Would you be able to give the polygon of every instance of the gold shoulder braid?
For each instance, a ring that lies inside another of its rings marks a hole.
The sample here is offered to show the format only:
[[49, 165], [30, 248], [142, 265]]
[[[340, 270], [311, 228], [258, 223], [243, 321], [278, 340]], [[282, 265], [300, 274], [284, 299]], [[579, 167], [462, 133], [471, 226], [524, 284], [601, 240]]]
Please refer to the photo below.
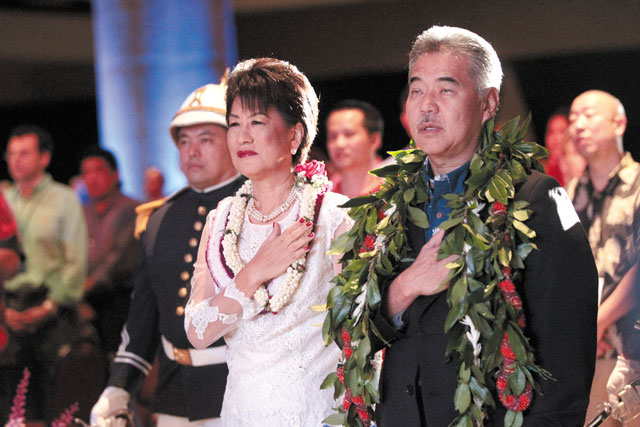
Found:
[[134, 238], [139, 239], [141, 234], [146, 230], [147, 224], [150, 216], [153, 212], [155, 210], [162, 206], [168, 198], [161, 198], [163, 199], [154, 200], [137, 206], [135, 209], [136, 215], [137, 213], [134, 231]]
[[[538, 389], [533, 373], [549, 379], [551, 375], [536, 364], [532, 347], [523, 332], [524, 322], [522, 302], [513, 283], [520, 280], [525, 258], [537, 247], [533, 242], [536, 233], [525, 224], [532, 213], [526, 201], [514, 201], [516, 183], [524, 182], [532, 169], [544, 171], [539, 161], [549, 153], [543, 146], [523, 140], [531, 117], [519, 127], [517, 117], [506, 124], [499, 131], [494, 131], [494, 119], [485, 123], [479, 152], [472, 157], [464, 194], [447, 194], [452, 213], [439, 227], [448, 231], [440, 247], [439, 260], [453, 254], [460, 257], [449, 264], [447, 302], [450, 308], [444, 327], [449, 336], [446, 354], [457, 367], [457, 389], [452, 397], [458, 415], [451, 425], [482, 426], [487, 404], [494, 408], [496, 403], [487, 384], [495, 381], [500, 401], [508, 410], [504, 421], [506, 426], [522, 426], [522, 412], [530, 405], [534, 388]], [[381, 301], [380, 286], [390, 283], [400, 272], [400, 264], [411, 260], [411, 250], [407, 244], [407, 220], [424, 229], [429, 227], [428, 217], [421, 207], [430, 197], [421, 171], [427, 155], [420, 150], [413, 149], [394, 152], [397, 164], [373, 171], [375, 175], [386, 179], [378, 193], [353, 199], [345, 204], [355, 222], [351, 230], [336, 239], [328, 253], [342, 255], [343, 271], [334, 280], [336, 285], [329, 294], [327, 302], [328, 313], [322, 326], [325, 345], [335, 341], [344, 352], [336, 371], [328, 375], [322, 384], [323, 388], [334, 387], [336, 396], [345, 395], [342, 407], [323, 422], [328, 424], [350, 426], [369, 426], [373, 415], [372, 405], [380, 400], [372, 363], [373, 355], [370, 338], [372, 333], [384, 341], [371, 319], [371, 314], [379, 308]], [[479, 212], [487, 205], [491, 207], [485, 220], [480, 217]]]

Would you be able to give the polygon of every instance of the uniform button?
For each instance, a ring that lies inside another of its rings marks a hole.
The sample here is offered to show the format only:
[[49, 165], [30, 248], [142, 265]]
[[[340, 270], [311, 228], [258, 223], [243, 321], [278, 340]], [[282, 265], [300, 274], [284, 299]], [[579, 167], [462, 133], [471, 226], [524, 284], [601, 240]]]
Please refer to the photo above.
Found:
[[179, 289], [178, 294], [179, 297], [183, 298], [187, 296], [187, 288], [185, 287], [183, 287]]
[[189, 272], [187, 271], [183, 271], [180, 275], [181, 280], [185, 281], [189, 280], [190, 276]]
[[406, 393], [409, 395], [413, 395], [414, 393], [414, 387], [411, 385], [407, 385], [406, 388]]
[[207, 208], [204, 206], [199, 206], [197, 210], [198, 214], [201, 215], [205, 215], [207, 212]]
[[439, 212], [436, 214], [436, 218], [441, 219], [443, 215], [441, 212]]
[[193, 255], [188, 253], [186, 255], [185, 253], [184, 259], [185, 263], [191, 263], [193, 260]]
[[184, 307], [180, 306], [179, 305], [176, 309], [176, 313], [178, 316], [182, 316], [184, 313]]
[[193, 226], [196, 231], [201, 231], [203, 228], [203, 223], [200, 221], [196, 221]]
[[190, 247], [194, 247], [198, 246], [198, 239], [197, 239], [194, 237], [193, 237], [189, 239], [189, 245]]

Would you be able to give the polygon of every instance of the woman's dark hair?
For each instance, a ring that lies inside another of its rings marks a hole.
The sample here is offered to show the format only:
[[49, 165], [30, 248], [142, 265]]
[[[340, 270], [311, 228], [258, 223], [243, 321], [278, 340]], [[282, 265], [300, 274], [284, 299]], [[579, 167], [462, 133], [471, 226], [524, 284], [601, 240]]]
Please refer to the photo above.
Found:
[[240, 62], [229, 75], [227, 82], [226, 101], [228, 122], [232, 104], [238, 97], [244, 106], [252, 110], [267, 111], [269, 107], [274, 107], [280, 114], [286, 123], [291, 126], [301, 123], [304, 129], [302, 142], [292, 159], [292, 165], [305, 162], [312, 143], [317, 133], [318, 107], [318, 98], [306, 76], [293, 65], [285, 61], [272, 58], [256, 58]]

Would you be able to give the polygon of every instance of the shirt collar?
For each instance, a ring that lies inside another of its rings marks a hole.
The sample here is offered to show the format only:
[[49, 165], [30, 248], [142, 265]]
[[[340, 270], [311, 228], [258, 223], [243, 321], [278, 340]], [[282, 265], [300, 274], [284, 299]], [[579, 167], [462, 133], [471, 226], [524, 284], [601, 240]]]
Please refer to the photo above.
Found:
[[229, 184], [240, 177], [240, 174], [238, 174], [227, 180], [210, 187], [203, 189], [198, 189], [191, 185], [190, 186], [191, 189], [197, 193], [203, 194], [206, 193], [216, 190], [225, 186]]
[[[625, 152], [619, 163], [613, 168], [609, 174], [607, 186], [602, 190], [600, 194], [611, 194], [618, 184], [620, 180], [625, 181], [622, 171], [629, 166], [633, 165], [634, 161], [630, 152]], [[577, 181], [582, 185], [590, 188], [594, 187], [590, 179], [589, 170], [589, 166], [587, 165], [583, 174]], [[592, 189], [588, 191], [592, 191]]]
[[113, 206], [116, 204], [121, 194], [120, 188], [116, 185], [111, 191], [100, 200], [90, 200], [89, 205], [97, 214], [103, 214]]
[[429, 185], [429, 188], [433, 186], [435, 182], [438, 182], [438, 186], [448, 184], [449, 188], [449, 192], [458, 192], [467, 176], [467, 174], [471, 160], [470, 160], [458, 168], [446, 174], [434, 176], [433, 171], [427, 157], [423, 169], [423, 173], [426, 181]]
[[[48, 173], [44, 173], [44, 174], [34, 188], [34, 189], [29, 198], [32, 197], [40, 191], [51, 183], [53, 182], [53, 180], [52, 176]], [[16, 192], [20, 197], [24, 198], [24, 197], [17, 186], [17, 184], [14, 184], [16, 191]]]

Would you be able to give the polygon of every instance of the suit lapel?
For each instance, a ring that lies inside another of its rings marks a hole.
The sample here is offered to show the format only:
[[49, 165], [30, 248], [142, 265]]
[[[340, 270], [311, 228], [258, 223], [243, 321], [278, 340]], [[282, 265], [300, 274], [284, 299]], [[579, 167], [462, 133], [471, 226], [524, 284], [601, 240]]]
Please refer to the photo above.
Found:
[[[407, 235], [409, 244], [412, 250], [413, 256], [416, 257], [426, 242], [425, 234], [425, 230], [417, 226], [409, 220], [407, 222]], [[424, 208], [421, 204], [420, 208]]]
[[[421, 249], [426, 243], [425, 230], [417, 226], [410, 221], [407, 221], [407, 236], [409, 245], [411, 248], [413, 258], [417, 257]], [[410, 324], [412, 323], [416, 326], [419, 326], [419, 321], [412, 322], [413, 319], [419, 319], [430, 305], [437, 299], [438, 294], [434, 295], [428, 296], [422, 296], [416, 299], [408, 309], [408, 317], [404, 317]], [[423, 205], [420, 205], [419, 208], [423, 208]]]

